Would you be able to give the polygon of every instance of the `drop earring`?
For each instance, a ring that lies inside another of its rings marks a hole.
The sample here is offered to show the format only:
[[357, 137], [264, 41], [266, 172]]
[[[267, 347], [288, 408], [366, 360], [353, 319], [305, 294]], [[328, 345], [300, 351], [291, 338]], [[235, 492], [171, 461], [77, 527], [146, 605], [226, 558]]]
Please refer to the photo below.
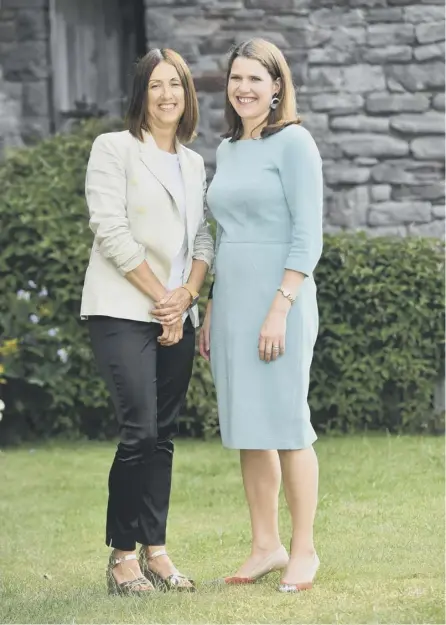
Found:
[[275, 110], [280, 102], [280, 99], [276, 96], [278, 95], [274, 95], [272, 98], [270, 105], [270, 108], [273, 110]]

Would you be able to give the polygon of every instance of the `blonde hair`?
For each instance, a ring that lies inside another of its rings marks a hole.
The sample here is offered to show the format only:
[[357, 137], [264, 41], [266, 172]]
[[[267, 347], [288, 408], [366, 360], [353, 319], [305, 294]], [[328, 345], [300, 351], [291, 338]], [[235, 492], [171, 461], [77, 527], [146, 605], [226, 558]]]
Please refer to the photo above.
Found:
[[243, 133], [243, 126], [241, 118], [236, 112], [229, 100], [228, 93], [228, 85], [233, 63], [237, 57], [241, 57], [259, 61], [266, 69], [274, 81], [280, 79], [280, 88], [277, 94], [279, 101], [276, 109], [270, 109], [267, 119], [267, 125], [262, 129], [261, 137], [265, 138], [279, 131], [290, 124], [300, 124], [301, 121], [297, 113], [297, 108], [295, 92], [291, 71], [284, 56], [277, 46], [266, 40], [259, 38], [254, 38], [236, 46], [230, 54], [226, 79], [226, 91], [225, 118], [228, 125], [228, 130], [223, 136], [233, 141], [240, 139]]
[[127, 126], [131, 134], [138, 139], [143, 140], [143, 130], [150, 131], [148, 116], [148, 85], [151, 75], [158, 64], [164, 61], [173, 66], [177, 71], [185, 93], [185, 109], [178, 125], [176, 136], [181, 143], [187, 143], [194, 139], [199, 116], [198, 109], [198, 101], [190, 69], [182, 57], [172, 49], [152, 49], [137, 62], [133, 82], [132, 93], [126, 117]]

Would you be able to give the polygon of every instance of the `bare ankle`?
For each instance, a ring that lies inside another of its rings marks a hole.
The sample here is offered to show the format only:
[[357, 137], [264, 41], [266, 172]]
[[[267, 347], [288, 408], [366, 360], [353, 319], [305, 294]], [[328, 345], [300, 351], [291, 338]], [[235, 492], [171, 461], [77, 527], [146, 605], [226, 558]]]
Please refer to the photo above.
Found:
[[274, 539], [272, 540], [265, 540], [253, 542], [251, 547], [252, 555], [267, 555], [275, 551], [281, 547], [280, 539]]

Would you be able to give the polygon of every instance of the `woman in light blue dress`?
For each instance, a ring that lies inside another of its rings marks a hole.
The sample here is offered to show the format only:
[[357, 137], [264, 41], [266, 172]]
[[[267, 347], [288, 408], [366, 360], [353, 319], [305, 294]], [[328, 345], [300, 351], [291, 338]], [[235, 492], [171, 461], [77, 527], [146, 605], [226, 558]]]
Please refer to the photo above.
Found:
[[[317, 503], [318, 463], [312, 446], [316, 438], [311, 422], [307, 399], [311, 361], [318, 330], [318, 313], [313, 272], [322, 252], [322, 168], [320, 155], [312, 136], [299, 124], [291, 72], [281, 52], [273, 44], [255, 38], [238, 46], [230, 56], [227, 78], [226, 119], [230, 129], [218, 149], [216, 173], [208, 192], [208, 205], [217, 223], [217, 235], [214, 284], [200, 338], [200, 352], [210, 361], [216, 387], [222, 442], [226, 447], [240, 449], [242, 475], [251, 518], [252, 534], [252, 553], [234, 575], [223, 579], [230, 584], [251, 583], [273, 570], [286, 569], [278, 590], [288, 593], [311, 588], [319, 563], [313, 540], [313, 525]], [[278, 498], [281, 476], [292, 519], [293, 531], [290, 556], [281, 543], [278, 528]]]

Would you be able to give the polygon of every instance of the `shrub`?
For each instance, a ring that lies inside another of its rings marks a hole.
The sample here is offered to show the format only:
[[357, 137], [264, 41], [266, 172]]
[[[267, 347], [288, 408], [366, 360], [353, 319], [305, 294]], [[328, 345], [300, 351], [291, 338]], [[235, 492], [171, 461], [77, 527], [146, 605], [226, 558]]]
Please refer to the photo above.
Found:
[[[0, 233], [0, 395], [6, 406], [0, 426], [0, 440], [13, 442], [25, 438], [57, 435], [107, 437], [117, 432], [105, 388], [96, 371], [84, 325], [79, 319], [81, 290], [92, 241], [84, 195], [85, 170], [92, 140], [109, 126], [97, 122], [85, 124], [70, 135], [55, 136], [30, 149], [15, 152], [0, 168], [0, 215], [2, 226]], [[438, 241], [426, 239], [368, 239], [362, 235], [326, 236], [324, 254], [316, 273], [319, 294], [320, 334], [315, 351], [310, 399], [316, 429], [347, 431], [387, 428], [391, 431], [433, 431], [442, 427], [433, 410], [434, 386], [443, 369], [443, 342], [444, 275], [443, 246]], [[218, 431], [216, 402], [209, 365], [197, 357], [181, 429], [192, 435], [212, 435]]]

